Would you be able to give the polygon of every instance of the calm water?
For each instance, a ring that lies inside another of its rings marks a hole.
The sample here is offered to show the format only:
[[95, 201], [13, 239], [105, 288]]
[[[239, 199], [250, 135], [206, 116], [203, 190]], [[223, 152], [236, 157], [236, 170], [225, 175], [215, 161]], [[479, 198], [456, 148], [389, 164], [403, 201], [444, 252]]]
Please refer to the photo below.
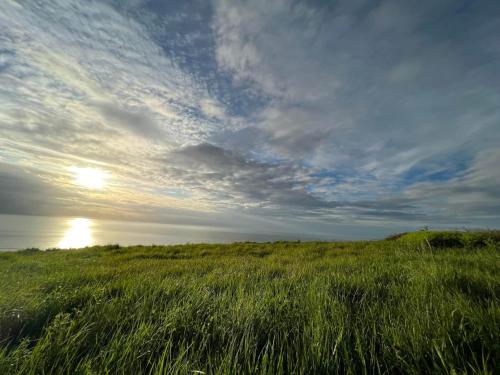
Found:
[[74, 248], [115, 243], [123, 245], [177, 244], [186, 243], [224, 243], [242, 241], [251, 241], [262, 242], [266, 241], [308, 239], [302, 235], [284, 234], [277, 233], [269, 234], [239, 233], [228, 231], [218, 228], [195, 226], [132, 222], [125, 222], [84, 218], [64, 218], [33, 216], [9, 215], [0, 215], [0, 251], [7, 251], [35, 247], [42, 249], [57, 247], [62, 248]]

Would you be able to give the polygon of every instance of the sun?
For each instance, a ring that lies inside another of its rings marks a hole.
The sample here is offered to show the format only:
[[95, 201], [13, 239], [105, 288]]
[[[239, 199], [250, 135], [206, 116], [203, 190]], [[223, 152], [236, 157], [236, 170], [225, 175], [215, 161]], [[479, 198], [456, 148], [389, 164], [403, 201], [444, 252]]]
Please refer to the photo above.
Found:
[[93, 168], [71, 167], [70, 169], [74, 175], [74, 183], [82, 187], [90, 189], [103, 189], [106, 184], [107, 174], [103, 171], [99, 169]]

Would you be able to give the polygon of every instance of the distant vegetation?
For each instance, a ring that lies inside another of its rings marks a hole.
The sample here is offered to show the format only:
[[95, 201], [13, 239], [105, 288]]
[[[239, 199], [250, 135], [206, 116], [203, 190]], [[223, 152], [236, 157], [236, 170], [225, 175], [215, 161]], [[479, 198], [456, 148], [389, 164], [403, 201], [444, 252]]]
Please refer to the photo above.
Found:
[[0, 254], [0, 374], [177, 374], [224, 373], [228, 374], [377, 373], [498, 373], [500, 361], [500, 234], [496, 232], [454, 233], [421, 231], [372, 242], [324, 243], [315, 242], [239, 243], [228, 245], [143, 246], [122, 248], [116, 245], [69, 251], [29, 251]]

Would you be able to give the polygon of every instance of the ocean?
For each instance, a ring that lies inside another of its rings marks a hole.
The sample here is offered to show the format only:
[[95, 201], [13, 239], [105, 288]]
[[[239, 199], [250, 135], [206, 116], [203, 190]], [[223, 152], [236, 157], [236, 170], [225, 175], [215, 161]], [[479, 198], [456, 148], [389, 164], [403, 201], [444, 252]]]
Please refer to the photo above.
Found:
[[106, 220], [82, 217], [56, 217], [13, 215], [0, 215], [0, 251], [11, 251], [35, 247], [41, 249], [56, 248], [77, 248], [96, 245], [117, 244], [124, 245], [134, 245], [202, 243], [225, 243], [249, 241], [262, 242], [285, 240], [308, 240], [319, 239], [314, 237], [308, 238], [303, 235], [286, 233], [264, 233], [266, 234], [236, 232], [222, 228], [186, 225]]

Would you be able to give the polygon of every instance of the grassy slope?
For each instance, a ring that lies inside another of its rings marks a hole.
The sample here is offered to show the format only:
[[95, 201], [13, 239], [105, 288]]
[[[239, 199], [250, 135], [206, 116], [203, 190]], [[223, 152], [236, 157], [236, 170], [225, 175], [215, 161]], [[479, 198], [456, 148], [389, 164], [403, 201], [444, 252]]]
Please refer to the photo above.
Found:
[[459, 242], [438, 242], [450, 234], [411, 233], [391, 241], [338, 243], [295, 243], [169, 246], [123, 248], [112, 246], [70, 251], [0, 253], [0, 373], [150, 373], [192, 373], [196, 370], [212, 373], [278, 373], [387, 372], [394, 373], [453, 372], [482, 373], [493, 372], [500, 359], [500, 250], [496, 241], [474, 241], [475, 235], [454, 235]]

